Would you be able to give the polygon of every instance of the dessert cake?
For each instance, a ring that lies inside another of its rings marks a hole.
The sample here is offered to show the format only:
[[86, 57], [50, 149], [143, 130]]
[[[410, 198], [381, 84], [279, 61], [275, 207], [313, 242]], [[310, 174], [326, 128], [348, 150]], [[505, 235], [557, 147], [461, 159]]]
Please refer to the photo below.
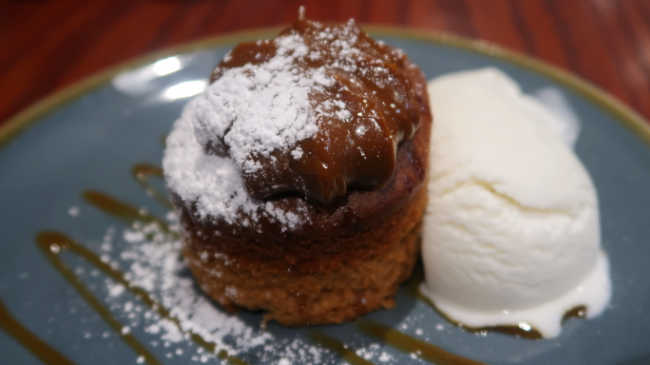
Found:
[[168, 138], [163, 164], [166, 181], [181, 219], [185, 257], [200, 287], [223, 307], [266, 311], [265, 318], [287, 325], [339, 323], [376, 309], [392, 307], [397, 286], [410, 275], [418, 253], [419, 222], [426, 205], [426, 182], [431, 121], [424, 75], [402, 52], [370, 38], [352, 20], [344, 24], [323, 24], [301, 18], [273, 39], [240, 44], [227, 54], [212, 73], [206, 92], [189, 102]]

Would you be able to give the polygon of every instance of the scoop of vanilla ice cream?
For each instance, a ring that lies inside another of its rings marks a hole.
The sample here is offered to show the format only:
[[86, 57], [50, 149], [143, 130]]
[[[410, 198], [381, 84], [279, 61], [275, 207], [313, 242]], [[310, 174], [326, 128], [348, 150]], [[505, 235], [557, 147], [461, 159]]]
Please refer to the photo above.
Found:
[[422, 251], [426, 280], [421, 289], [447, 317], [470, 327], [510, 325], [532, 326], [546, 338], [560, 334], [562, 317], [570, 308], [585, 305], [588, 318], [600, 314], [610, 299], [610, 283], [607, 257], [601, 249], [598, 204], [594, 186], [586, 170], [558, 133], [560, 123], [544, 106], [521, 92], [517, 84], [495, 68], [449, 74], [433, 80], [427, 86], [434, 116], [429, 185], [429, 205], [423, 223]]

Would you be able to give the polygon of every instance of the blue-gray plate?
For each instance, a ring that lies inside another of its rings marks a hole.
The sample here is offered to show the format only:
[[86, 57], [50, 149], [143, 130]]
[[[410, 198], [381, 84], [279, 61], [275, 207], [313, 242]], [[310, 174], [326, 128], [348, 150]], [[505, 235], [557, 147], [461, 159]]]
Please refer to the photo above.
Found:
[[[157, 335], [135, 325], [128, 334], [118, 331], [129, 319], [115, 306], [105, 304], [107, 278], [121, 279], [91, 259], [101, 252], [102, 237], [110, 225], [118, 232], [143, 213], [129, 211], [127, 207], [113, 206], [113, 215], [96, 209], [91, 191], [104, 193], [163, 217], [166, 209], [149, 196], [130, 172], [135, 163], [160, 164], [163, 148], [161, 141], [189, 97], [202, 89], [211, 69], [236, 42], [272, 35], [271, 29], [206, 40], [146, 57], [98, 74], [46, 99], [13, 118], [0, 128], [0, 221], [2, 242], [0, 260], [0, 362], [7, 364], [64, 363], [90, 364], [185, 363], [201, 360], [200, 344], [189, 341], [170, 357], [168, 348], [157, 344]], [[547, 340], [532, 340], [493, 331], [474, 333], [450, 324], [438, 313], [403, 287], [397, 295], [397, 307], [366, 315], [361, 322], [308, 329], [287, 329], [271, 324], [267, 330], [283, 343], [293, 339], [325, 348], [321, 362], [379, 363], [469, 363], [467, 359], [494, 364], [650, 364], [650, 216], [650, 128], [642, 118], [600, 90], [577, 78], [540, 62], [489, 45], [448, 36], [425, 34], [412, 31], [369, 27], [374, 36], [403, 49], [429, 78], [452, 71], [489, 66], [498, 67], [519, 82], [525, 92], [551, 86], [560, 90], [583, 123], [576, 150], [596, 183], [600, 202], [603, 244], [610, 257], [613, 292], [611, 303], [602, 315], [592, 320], [572, 318], [565, 321], [560, 337]], [[273, 358], [253, 350], [236, 355], [204, 358], [211, 362], [262, 363]], [[83, 259], [96, 269], [86, 276], [72, 270], [72, 263]], [[243, 320], [254, 326], [260, 321], [261, 314], [239, 313]], [[70, 247], [67, 236], [79, 244], [77, 251], [55, 253]], [[133, 302], [145, 301], [146, 292], [131, 293]]]

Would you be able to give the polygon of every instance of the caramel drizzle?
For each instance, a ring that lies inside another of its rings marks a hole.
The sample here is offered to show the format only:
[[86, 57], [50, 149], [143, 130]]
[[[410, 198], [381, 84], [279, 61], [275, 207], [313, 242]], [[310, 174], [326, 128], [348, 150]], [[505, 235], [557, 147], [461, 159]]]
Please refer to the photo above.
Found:
[[[37, 235], [36, 240], [38, 246], [51, 263], [88, 303], [110, 326], [115, 332], [120, 333], [123, 326], [113, 317], [111, 313], [88, 289], [79, 279], [63, 262], [59, 256], [61, 252], [68, 251], [74, 253], [101, 271], [107, 276], [116, 282], [121, 284], [148, 307], [153, 310], [162, 318], [169, 320], [176, 325], [181, 332], [189, 335], [192, 341], [206, 350], [214, 353], [217, 349], [215, 344], [206, 340], [198, 334], [190, 330], [184, 330], [176, 317], [172, 316], [170, 310], [160, 304], [145, 290], [130, 283], [122, 273], [101, 260], [97, 255], [84, 246], [76, 242], [64, 234], [56, 231], [42, 231]], [[160, 364], [149, 351], [130, 334], [122, 335], [122, 339], [138, 353], [143, 356], [148, 364]], [[218, 356], [222, 359], [226, 359], [235, 365], [242, 365], [247, 363], [239, 359], [229, 355], [224, 351], [219, 351]]]
[[423, 341], [414, 338], [392, 328], [374, 321], [362, 320], [357, 323], [360, 330], [368, 335], [379, 339], [402, 351], [409, 353], [414, 353], [423, 359], [431, 363], [442, 365], [480, 365], [482, 363], [456, 355], [446, 351], [441, 348]]
[[[171, 321], [183, 333], [188, 334], [192, 341], [209, 352], [214, 353], [217, 349], [216, 344], [205, 339], [198, 334], [190, 330], [184, 330], [176, 317], [172, 316], [170, 310], [161, 305], [145, 290], [130, 283], [121, 272], [104, 262], [93, 252], [62, 233], [54, 231], [41, 231], [36, 238], [37, 245], [46, 256], [50, 262], [61, 274], [79, 293], [94, 310], [103, 318], [116, 333], [121, 333], [122, 326], [111, 313], [88, 289], [79, 279], [63, 262], [59, 256], [61, 252], [68, 251], [73, 252], [116, 282], [121, 284], [137, 298], [161, 317]], [[166, 233], [176, 235], [163, 220], [107, 194], [92, 190], [87, 190], [82, 193], [84, 200], [106, 214], [120, 219], [130, 223], [137, 221], [154, 222]], [[162, 170], [158, 167], [148, 164], [135, 164], [131, 170], [134, 178], [152, 197], [165, 206], [171, 206], [168, 200], [150, 185], [147, 178], [151, 176], [162, 176]], [[160, 363], [132, 334], [125, 334], [120, 337], [150, 364], [155, 365]], [[221, 350], [216, 354], [220, 359], [225, 360], [234, 365], [246, 365], [246, 362]]]
[[326, 335], [321, 332], [315, 331], [310, 332], [310, 338], [315, 342], [324, 347], [329, 349], [337, 354], [342, 358], [352, 365], [373, 365], [373, 363], [360, 357], [352, 350], [348, 348], [345, 344], [338, 340], [332, 337]]
[[53, 266], [76, 290], [81, 296], [100, 316], [115, 332], [121, 334], [121, 339], [137, 353], [142, 356], [148, 364], [155, 365], [161, 364], [149, 350], [143, 345], [131, 334], [123, 334], [122, 331], [123, 326], [100, 301], [82, 282], [77, 275], [65, 265], [59, 256], [60, 252], [68, 250], [75, 253], [108, 275], [115, 280], [123, 284], [128, 284], [123, 278], [121, 274], [102, 261], [93, 253], [82, 245], [80, 245], [61, 233], [53, 231], [43, 231], [37, 234], [36, 239], [37, 246]]
[[146, 163], [137, 163], [131, 167], [131, 173], [134, 178], [147, 194], [163, 206], [169, 209], [173, 208], [167, 196], [154, 188], [147, 178], [152, 177], [156, 177], [163, 178], [163, 171], [161, 167]]
[[8, 310], [2, 301], [0, 301], [0, 328], [17, 340], [20, 344], [31, 352], [43, 362], [49, 364], [73, 365], [74, 363], [68, 359], [59, 352], [50, 346], [24, 326], [16, 319], [12, 315]]
[[131, 205], [109, 195], [95, 190], [87, 190], [82, 193], [82, 196], [85, 201], [101, 211], [109, 215], [120, 219], [130, 223], [137, 221], [148, 223], [153, 222], [159, 225], [164, 232], [170, 234], [171, 232], [167, 223], [161, 219]]

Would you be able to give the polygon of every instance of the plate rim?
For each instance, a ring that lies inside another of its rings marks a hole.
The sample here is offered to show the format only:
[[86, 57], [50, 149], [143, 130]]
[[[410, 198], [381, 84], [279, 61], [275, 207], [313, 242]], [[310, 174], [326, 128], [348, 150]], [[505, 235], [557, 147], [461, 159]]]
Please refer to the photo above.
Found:
[[[399, 38], [421, 40], [440, 45], [457, 48], [477, 54], [486, 55], [542, 75], [572, 90], [610, 114], [613, 118], [640, 138], [646, 145], [650, 147], [650, 123], [638, 112], [605, 90], [578, 75], [565, 70], [544, 61], [484, 40], [469, 38], [445, 32], [419, 28], [368, 24], [361, 24], [362, 29], [375, 36], [390, 36]], [[14, 138], [51, 112], [62, 107], [83, 95], [103, 85], [117, 74], [143, 66], [158, 59], [205, 49], [216, 46], [243, 42], [273, 36], [281, 30], [284, 26], [253, 28], [201, 38], [197, 40], [183, 43], [140, 55], [114, 65], [99, 70], [57, 91], [52, 92], [11, 116], [0, 125], [0, 151]]]

